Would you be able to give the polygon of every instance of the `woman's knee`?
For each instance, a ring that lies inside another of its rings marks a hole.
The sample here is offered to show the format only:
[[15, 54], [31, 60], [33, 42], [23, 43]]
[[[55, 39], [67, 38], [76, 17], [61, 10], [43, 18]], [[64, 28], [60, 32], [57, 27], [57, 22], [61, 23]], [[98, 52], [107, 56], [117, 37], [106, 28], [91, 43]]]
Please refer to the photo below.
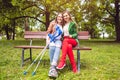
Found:
[[72, 44], [68, 44], [67, 48], [68, 46], [68, 48], [72, 48]]
[[63, 41], [63, 45], [64, 44], [68, 43], [68, 39], [64, 39]]

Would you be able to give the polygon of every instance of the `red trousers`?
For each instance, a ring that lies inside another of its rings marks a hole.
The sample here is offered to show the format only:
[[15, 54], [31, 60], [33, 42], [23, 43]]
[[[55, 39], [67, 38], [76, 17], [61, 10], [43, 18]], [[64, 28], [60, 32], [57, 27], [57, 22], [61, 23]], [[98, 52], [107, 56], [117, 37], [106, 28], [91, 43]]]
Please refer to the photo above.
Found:
[[68, 55], [72, 68], [72, 70], [73, 72], [77, 72], [77, 68], [76, 63], [74, 57], [73, 50], [71, 49], [77, 45], [77, 41], [75, 39], [67, 37], [64, 37], [64, 39], [62, 45], [62, 55], [60, 61], [61, 63], [65, 64], [66, 59], [66, 55]]

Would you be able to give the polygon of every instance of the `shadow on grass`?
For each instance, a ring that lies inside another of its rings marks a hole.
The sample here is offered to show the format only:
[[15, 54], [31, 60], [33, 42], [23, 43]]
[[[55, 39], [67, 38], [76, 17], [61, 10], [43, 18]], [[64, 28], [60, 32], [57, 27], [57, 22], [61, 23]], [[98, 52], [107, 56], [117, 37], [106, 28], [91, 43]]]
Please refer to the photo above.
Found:
[[[70, 63], [68, 59], [66, 62], [66, 66], [61, 70], [56, 70], [58, 71], [58, 75], [61, 76], [66, 75], [68, 73], [72, 72], [72, 68]], [[92, 64], [88, 63], [86, 60], [81, 59], [80, 68], [80, 69], [84, 70], [82, 69], [89, 69], [91, 65]]]
[[49, 80], [56, 80], [58, 78], [53, 77], [49, 77]]
[[91, 64], [86, 61], [87, 60], [82, 59], [81, 58], [80, 69], [86, 69], [90, 68]]
[[[39, 65], [42, 67], [49, 67], [50, 66], [50, 62], [49, 59], [42, 59]], [[37, 59], [36, 64], [38, 64], [39, 60], [38, 61]]]

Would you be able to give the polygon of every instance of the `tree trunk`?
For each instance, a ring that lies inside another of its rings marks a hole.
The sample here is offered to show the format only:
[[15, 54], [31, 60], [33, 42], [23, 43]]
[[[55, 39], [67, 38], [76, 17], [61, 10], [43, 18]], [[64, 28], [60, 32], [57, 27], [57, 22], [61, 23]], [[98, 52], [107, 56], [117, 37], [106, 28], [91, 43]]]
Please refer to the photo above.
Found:
[[15, 20], [13, 18], [12, 22], [13, 20], [12, 24], [13, 30], [12, 31], [13, 35], [12, 36], [12, 40], [15, 40]]
[[116, 41], [120, 41], [120, 24], [119, 21], [120, 23], [119, 19], [120, 15], [119, 17], [119, 9], [120, 5], [119, 4], [119, 0], [115, 0], [115, 5], [116, 13], [114, 19], [115, 17], [115, 24], [116, 36]]
[[28, 19], [26, 16], [25, 21], [24, 25], [25, 23], [25, 31], [29, 31]]
[[9, 27], [8, 25], [4, 25], [4, 27], [6, 35], [7, 40], [10, 40], [9, 30], [8, 26]]
[[46, 17], [46, 25], [45, 23], [46, 27], [46, 31], [48, 29], [50, 21], [49, 18], [50, 20], [50, 12], [45, 11], [47, 12], [45, 13]]
[[103, 39], [105, 39], [105, 33], [103, 33]]

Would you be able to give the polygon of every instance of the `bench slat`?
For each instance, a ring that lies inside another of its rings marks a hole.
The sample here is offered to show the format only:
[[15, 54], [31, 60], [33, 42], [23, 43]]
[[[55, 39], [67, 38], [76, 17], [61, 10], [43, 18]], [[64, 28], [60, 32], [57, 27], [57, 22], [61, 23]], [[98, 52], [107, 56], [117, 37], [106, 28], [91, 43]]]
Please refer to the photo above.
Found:
[[90, 38], [89, 32], [87, 31], [82, 31], [78, 32], [78, 39], [82, 39], [86, 40]]
[[[36, 39], [34, 38], [38, 39], [41, 38], [39, 39], [43, 38], [41, 39], [46, 39], [46, 36], [47, 32], [45, 31], [36, 32], [30, 31], [26, 31], [24, 34], [24, 38], [27, 39]], [[87, 31], [82, 31], [78, 32], [78, 39], [81, 39], [86, 40], [90, 38], [89, 32]]]
[[[15, 46], [15, 48], [19, 48], [30, 49], [30, 48], [35, 49], [44, 49], [45, 46], [33, 46], [24, 45], [20, 46]], [[87, 47], [77, 47], [73, 48], [73, 50], [91, 50], [91, 48]]]
[[35, 35], [25, 35], [24, 38], [27, 39], [42, 39], [40, 38], [44, 39], [47, 37], [45, 36], [37, 35], [33, 36]]
[[45, 31], [36, 32], [30, 31], [26, 31], [24, 34], [24, 38], [27, 39], [42, 39], [40, 38], [45, 39], [46, 37], [47, 32]]
[[78, 36], [78, 39], [84, 40], [88, 40], [89, 38], [89, 36]]

